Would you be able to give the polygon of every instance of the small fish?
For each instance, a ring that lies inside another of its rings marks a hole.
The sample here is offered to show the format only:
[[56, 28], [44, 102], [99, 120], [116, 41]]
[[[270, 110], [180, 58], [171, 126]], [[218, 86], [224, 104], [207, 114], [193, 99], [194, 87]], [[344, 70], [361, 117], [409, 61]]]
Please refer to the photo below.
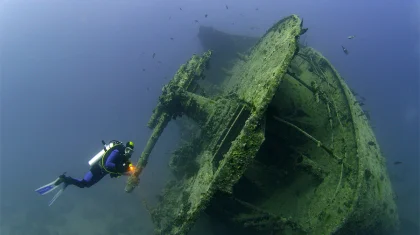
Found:
[[150, 91], [150, 88], [148, 87], [145, 89], [148, 91]]
[[171, 16], [170, 15], [169, 20], [171, 20]]
[[199, 23], [199, 21], [197, 20], [195, 20], [195, 23]]
[[178, 8], [181, 10], [182, 12], [182, 8]]
[[348, 50], [343, 46], [341, 46], [344, 53], [347, 55], [349, 54]]
[[205, 18], [207, 18], [207, 16], [209, 15], [205, 14]]
[[229, 9], [227, 4], [226, 6], [225, 4], [226, 9]]
[[403, 163], [400, 161], [396, 161], [395, 160], [394, 165], [398, 165]]
[[156, 53], [153, 53], [152, 58], [155, 58]]
[[347, 37], [348, 39], [352, 39], [356, 37], [353, 35]]
[[142, 71], [145, 72], [147, 70], [143, 68]]
[[160, 64], [163, 62], [159, 61], [157, 62]]
[[173, 36], [172, 38], [171, 36], [170, 40], [174, 40]]
[[257, 11], [260, 9], [258, 8], [254, 9]]

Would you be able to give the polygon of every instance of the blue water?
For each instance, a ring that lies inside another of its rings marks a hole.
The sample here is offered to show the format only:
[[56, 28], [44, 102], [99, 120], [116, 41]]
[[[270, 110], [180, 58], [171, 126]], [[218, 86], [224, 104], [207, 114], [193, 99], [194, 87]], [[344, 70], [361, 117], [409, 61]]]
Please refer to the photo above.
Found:
[[[263, 1], [215, 0], [211, 1], [129, 0], [0, 0], [0, 181], [0, 234], [151, 234], [152, 228], [150, 219], [142, 200], [154, 200], [167, 176], [167, 151], [175, 146], [172, 140], [179, 137], [177, 126], [170, 125], [152, 155], [147, 170], [142, 176], [140, 187], [131, 195], [124, 193], [125, 179], [105, 179], [90, 189], [69, 188], [53, 207], [47, 208], [49, 198], [39, 197], [33, 190], [51, 181], [65, 171], [74, 176], [82, 176], [87, 169], [87, 162], [100, 148], [102, 139], [132, 140], [141, 148], [151, 133], [146, 124], [156, 103], [162, 87], [192, 54], [203, 52], [197, 36], [199, 25], [211, 26], [229, 33], [260, 37], [273, 23], [290, 14], [297, 14], [304, 19], [304, 25], [310, 30], [301, 38], [328, 58], [352, 88], [365, 98], [377, 138], [387, 160], [387, 167], [396, 193], [402, 229], [401, 234], [419, 234], [420, 209], [419, 194], [419, 67], [420, 42], [419, 2], [412, 0], [399, 1], [381, 0], [311, 1], [307, 0]], [[342, 44], [351, 52], [347, 56], [341, 51]], [[214, 228], [208, 229], [208, 234], [223, 233]], [[357, 35], [352, 41], [346, 38], [351, 35]], [[402, 161], [400, 165], [394, 165], [394, 161]], [[123, 214], [125, 219], [114, 219]]]

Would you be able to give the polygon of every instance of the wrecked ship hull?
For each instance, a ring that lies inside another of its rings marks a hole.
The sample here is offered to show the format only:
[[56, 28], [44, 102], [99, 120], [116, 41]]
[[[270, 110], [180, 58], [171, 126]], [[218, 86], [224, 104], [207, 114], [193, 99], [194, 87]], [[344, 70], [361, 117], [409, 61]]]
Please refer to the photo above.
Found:
[[[149, 125], [157, 134], [161, 133], [169, 120], [181, 116], [186, 116], [194, 121], [193, 125], [197, 126], [195, 134], [173, 154], [170, 164], [178, 179], [169, 183], [162, 193], [162, 200], [151, 212], [157, 234], [187, 234], [202, 212], [234, 226], [241, 226], [258, 234], [263, 231], [279, 234], [338, 234], [359, 233], [382, 234], [397, 229], [398, 219], [391, 186], [381, 154], [374, 135], [367, 119], [350, 90], [331, 64], [320, 54], [311, 48], [298, 46], [299, 37], [304, 31], [301, 19], [293, 15], [277, 22], [251, 49], [237, 53], [234, 61], [223, 63], [223, 67], [212, 65], [210, 71], [204, 72], [213, 55], [209, 51], [201, 57], [195, 56], [179, 70], [170, 83], [164, 87], [158, 106], [155, 110]], [[141, 158], [139, 165], [146, 166]]]

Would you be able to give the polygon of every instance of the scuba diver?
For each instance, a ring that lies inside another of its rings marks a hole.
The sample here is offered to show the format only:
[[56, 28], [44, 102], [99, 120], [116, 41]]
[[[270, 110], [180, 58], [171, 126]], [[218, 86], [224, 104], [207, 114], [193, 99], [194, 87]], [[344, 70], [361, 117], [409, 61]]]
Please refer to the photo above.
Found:
[[44, 195], [54, 190], [62, 185], [61, 189], [56, 194], [50, 201], [49, 206], [51, 206], [54, 202], [62, 193], [68, 185], [73, 185], [80, 188], [90, 187], [99, 182], [102, 178], [108, 174], [113, 178], [123, 175], [129, 175], [135, 170], [130, 160], [131, 156], [134, 151], [134, 144], [131, 140], [124, 145], [121, 141], [113, 140], [107, 144], [103, 141], [104, 148], [89, 161], [90, 169], [81, 180], [66, 176], [65, 173], [61, 175], [54, 181], [35, 190], [38, 194]]

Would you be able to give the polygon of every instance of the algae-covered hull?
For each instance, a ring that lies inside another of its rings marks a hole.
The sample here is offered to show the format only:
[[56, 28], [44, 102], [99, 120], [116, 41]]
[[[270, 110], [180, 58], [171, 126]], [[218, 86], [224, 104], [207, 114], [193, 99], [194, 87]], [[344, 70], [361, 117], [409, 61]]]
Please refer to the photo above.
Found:
[[[180, 68], [169, 84], [165, 86], [158, 105], [148, 126], [155, 130], [138, 165], [141, 169], [146, 166], [148, 156], [159, 135], [170, 120], [180, 116], [187, 116], [193, 123], [183, 122], [183, 127], [190, 127], [191, 137], [174, 152], [170, 164], [177, 180], [169, 182], [162, 194], [162, 200], [151, 212], [157, 234], [187, 234], [201, 214], [205, 213], [235, 227], [242, 227], [256, 234], [315, 234], [351, 234], [362, 233], [377, 234], [392, 233], [399, 225], [391, 186], [380, 150], [366, 116], [348, 87], [326, 58], [312, 48], [299, 46], [299, 37], [304, 31], [301, 19], [294, 15], [277, 22], [252, 48], [238, 47], [238, 51], [230, 52], [210, 47], [215, 53], [208, 52], [194, 57]], [[223, 33], [216, 32], [221, 42], [212, 46], [223, 46]], [[127, 187], [131, 189], [135, 186], [132, 178]], [[254, 39], [242, 38], [243, 45]], [[230, 41], [235, 37], [227, 35]], [[218, 63], [212, 63], [218, 57]]]

